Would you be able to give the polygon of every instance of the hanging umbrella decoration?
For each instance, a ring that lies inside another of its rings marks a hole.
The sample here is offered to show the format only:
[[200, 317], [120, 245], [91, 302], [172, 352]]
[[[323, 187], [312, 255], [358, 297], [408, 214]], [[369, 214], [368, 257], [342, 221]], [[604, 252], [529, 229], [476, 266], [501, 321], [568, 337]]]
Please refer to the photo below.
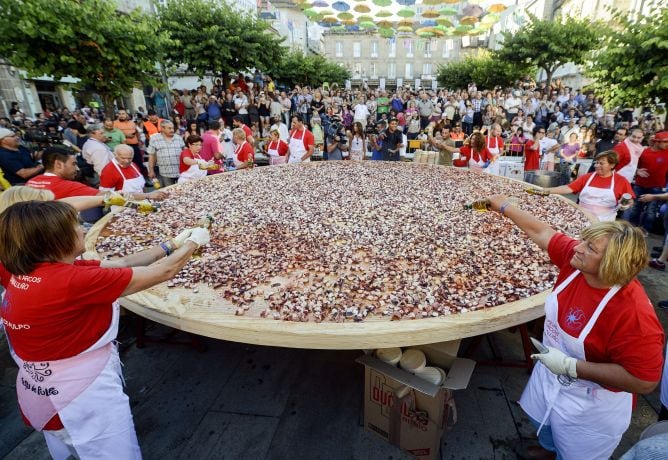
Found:
[[493, 1], [471, 0], [464, 2], [458, 0], [295, 0], [296, 4], [303, 10], [306, 17], [324, 27], [338, 31], [344, 30], [355, 31], [359, 30], [370, 31], [374, 30], [381, 36], [391, 38], [398, 32], [406, 34], [412, 33], [425, 38], [448, 36], [478, 35], [488, 32], [500, 19], [501, 14], [507, 11], [508, 7], [500, 0]]
[[337, 1], [332, 4], [332, 8], [337, 11], [344, 12], [348, 11], [350, 9], [350, 5], [347, 3], [343, 1]]

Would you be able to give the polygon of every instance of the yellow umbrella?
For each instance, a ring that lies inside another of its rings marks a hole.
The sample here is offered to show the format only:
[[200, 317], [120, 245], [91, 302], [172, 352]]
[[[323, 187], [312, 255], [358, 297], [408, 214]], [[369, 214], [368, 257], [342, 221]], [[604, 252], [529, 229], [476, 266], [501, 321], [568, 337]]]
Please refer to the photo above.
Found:
[[351, 19], [349, 20], [343, 20], [340, 22], [344, 25], [348, 26], [352, 26], [357, 24], [357, 22], [355, 19]]
[[447, 4], [455, 4], [459, 3], [460, 0], [444, 0], [443, 2]]
[[504, 11], [508, 8], [505, 5], [497, 3], [498, 4], [493, 4], [488, 7], [488, 12], [493, 13], [499, 13]]
[[435, 36], [439, 37], [443, 37], [445, 35], [445, 31], [441, 29], [437, 28], [441, 26], [436, 26], [438, 27], [431, 27], [429, 31], [431, 33]]
[[332, 23], [338, 23], [339, 21], [336, 17], [328, 16], [326, 17], [325, 17], [319, 22]]
[[447, 27], [453, 27], [453, 24], [451, 20], [447, 18], [439, 18], [435, 20], [439, 25]]
[[413, 30], [413, 28], [408, 26], [401, 26], [397, 28], [397, 31], [402, 32], [412, 32]]
[[423, 0], [422, 4], [423, 3], [425, 5], [439, 5], [443, 3], [445, 1], [443, 0]]
[[393, 22], [388, 20], [380, 20], [382, 21], [378, 21], [377, 24], [380, 28], [389, 28], [393, 27]]
[[459, 21], [460, 24], [465, 25], [472, 25], [478, 22], [478, 18], [477, 18], [473, 16], [464, 16], [466, 17], [462, 17]]
[[500, 17], [499, 15], [494, 13], [490, 13], [490, 14], [485, 15], [481, 20], [482, 23], [487, 24], [493, 24], [498, 21], [499, 21]]
[[427, 10], [423, 12], [422, 15], [425, 18], [436, 18], [440, 16], [440, 14], [438, 11], [434, 10]]
[[364, 4], [360, 4], [353, 7], [354, 11], [361, 13], [368, 13], [371, 11], [370, 7]]
[[400, 26], [405, 26], [410, 27], [412, 28], [414, 24], [414, 21], [411, 19], [403, 19], [397, 24]]

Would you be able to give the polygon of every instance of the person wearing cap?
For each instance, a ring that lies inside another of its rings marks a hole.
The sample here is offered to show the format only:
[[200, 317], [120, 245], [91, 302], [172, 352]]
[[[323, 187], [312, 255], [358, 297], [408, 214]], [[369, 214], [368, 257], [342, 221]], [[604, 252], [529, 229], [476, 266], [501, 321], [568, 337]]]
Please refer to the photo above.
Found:
[[20, 145], [20, 140], [18, 134], [11, 130], [4, 128], [0, 128], [0, 168], [4, 174], [6, 180], [12, 185], [18, 185], [23, 184], [29, 179], [43, 172], [44, 168], [42, 164], [35, 160], [30, 153], [24, 146]]
[[531, 214], [513, 205], [506, 196], [496, 195], [488, 198], [491, 209], [512, 222], [544, 251], [559, 270], [552, 293], [545, 300], [545, 321], [542, 342], [547, 350], [531, 355], [537, 361], [519, 402], [536, 429], [541, 449], [532, 452], [537, 459], [539, 454], [557, 453], [557, 458], [567, 459], [608, 460], [629, 426], [637, 394], [649, 394], [655, 389], [661, 377], [665, 334], [647, 294], [636, 277], [646, 265], [647, 249], [643, 233], [625, 222], [598, 222], [582, 230], [579, 240], [557, 231]]
[[[639, 158], [633, 188], [636, 196], [648, 194], [658, 195], [662, 193], [668, 176], [668, 131], [662, 131], [654, 135], [651, 139], [651, 146], [644, 149]], [[658, 202], [654, 201], [637, 201], [633, 207], [624, 213], [623, 218], [634, 225], [641, 225], [649, 232], [655, 231], [655, 224], [657, 217]]]

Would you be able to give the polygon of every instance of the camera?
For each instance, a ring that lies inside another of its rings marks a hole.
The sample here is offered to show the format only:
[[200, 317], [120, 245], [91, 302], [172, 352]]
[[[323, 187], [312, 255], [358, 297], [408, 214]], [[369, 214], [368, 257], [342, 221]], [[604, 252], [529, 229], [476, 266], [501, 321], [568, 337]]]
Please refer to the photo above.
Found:
[[380, 133], [374, 124], [369, 124], [366, 126], [365, 133], [367, 135], [377, 135]]
[[339, 137], [338, 143], [344, 145], [347, 143], [346, 131], [344, 126], [341, 122], [337, 121], [332, 121], [327, 128], [327, 137], [333, 140], [337, 137]]

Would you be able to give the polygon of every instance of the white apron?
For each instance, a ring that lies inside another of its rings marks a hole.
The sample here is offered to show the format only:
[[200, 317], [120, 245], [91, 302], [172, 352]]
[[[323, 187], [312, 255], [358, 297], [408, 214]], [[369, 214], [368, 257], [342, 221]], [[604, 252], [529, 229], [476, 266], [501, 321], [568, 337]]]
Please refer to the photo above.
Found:
[[494, 136], [495, 147], [490, 147], [490, 138], [488, 135], [487, 140], [487, 147], [488, 151], [492, 154], [492, 159], [490, 164], [485, 170], [485, 172], [495, 175], [500, 175], [500, 166], [499, 159], [501, 152], [499, 147], [498, 138]]
[[135, 432], [127, 396], [123, 391], [121, 364], [116, 347], [112, 342], [117, 337], [120, 309], [118, 302], [113, 302], [112, 307], [112, 316], [109, 328], [92, 346], [75, 357], [47, 362], [26, 362], [11, 352], [19, 367], [16, 386], [19, 403], [22, 411], [35, 429], [40, 430], [57, 412], [65, 430], [43, 431], [52, 456], [58, 460], [67, 458], [69, 452], [61, 440], [67, 437], [76, 450], [78, 456], [83, 459], [140, 459], [141, 454]]
[[364, 140], [355, 136], [351, 139], [350, 152], [350, 159], [355, 161], [359, 161], [364, 160], [363, 144]]
[[[194, 180], [200, 179], [207, 176], [208, 171], [205, 169], [200, 169], [199, 163], [195, 163], [189, 167], [186, 171], [180, 173], [177, 182], [179, 184], [187, 182]], [[193, 154], [194, 160], [201, 160], [201, 156]]]
[[589, 186], [593, 179], [596, 173], [593, 173], [588, 180], [579, 195], [579, 205], [592, 213], [601, 221], [615, 221], [617, 212], [617, 200], [614, 191], [615, 182], [614, 173], [612, 176], [610, 189], [605, 189]]
[[[293, 163], [302, 162], [301, 158], [307, 151], [304, 146], [303, 139], [305, 135], [306, 127], [302, 132], [301, 138], [298, 138], [293, 135], [290, 136], [289, 143], [289, 153], [290, 151], [289, 163]], [[306, 162], [310, 162], [310, 158], [303, 161]], [[297, 134], [296, 130], [294, 134]]]
[[[539, 433], [544, 425], [551, 426], [554, 442], [559, 454], [565, 460], [578, 459], [597, 460], [605, 460], [609, 459], [630, 423], [632, 407], [632, 394], [625, 392], [612, 392], [593, 382], [581, 379], [575, 380], [562, 376], [557, 376], [538, 361], [519, 402], [521, 406], [530, 417], [540, 422]], [[558, 296], [581, 272], [576, 270], [547, 297], [545, 307], [546, 314], [543, 343], [579, 360], [586, 361], [584, 345], [585, 340], [609, 301], [619, 290], [620, 286], [613, 286], [600, 302], [594, 313], [577, 338], [572, 337], [560, 328], [558, 320]]]
[[636, 172], [639, 159], [644, 149], [642, 146], [636, 147], [631, 144], [627, 143], [627, 147], [629, 151], [630, 155], [630, 162], [626, 165], [616, 172], [626, 178], [630, 182], [628, 183], [633, 183]]
[[123, 173], [121, 168], [117, 161], [114, 159], [112, 163], [119, 173], [123, 181], [123, 186], [120, 192], [139, 193], [143, 193], [144, 186], [145, 184], [145, 180], [141, 173], [133, 162], [130, 166], [137, 174], [138, 176], [131, 179], [127, 179]]
[[470, 169], [480, 172], [483, 171], [483, 167], [485, 163], [486, 162], [482, 159], [482, 155], [479, 154], [479, 159], [478, 161], [474, 160], [474, 153], [472, 149], [471, 151], [471, 155], [468, 161], [468, 165]]
[[286, 156], [280, 156], [277, 148], [280, 143], [276, 142], [276, 148], [271, 148], [274, 142], [270, 142], [267, 149], [268, 154], [270, 157], [270, 165], [277, 165], [286, 163]]

